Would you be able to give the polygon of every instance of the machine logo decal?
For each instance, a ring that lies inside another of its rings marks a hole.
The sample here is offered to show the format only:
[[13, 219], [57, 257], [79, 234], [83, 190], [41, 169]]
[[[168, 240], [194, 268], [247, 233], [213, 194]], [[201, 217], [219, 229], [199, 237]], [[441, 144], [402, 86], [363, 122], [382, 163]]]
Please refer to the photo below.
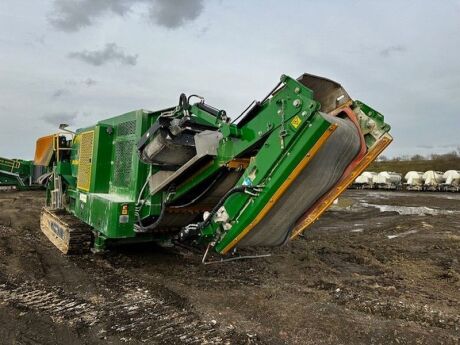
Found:
[[54, 222], [50, 220], [49, 221], [48, 223], [50, 228], [59, 238], [64, 239], [64, 229], [62, 229], [59, 225]]

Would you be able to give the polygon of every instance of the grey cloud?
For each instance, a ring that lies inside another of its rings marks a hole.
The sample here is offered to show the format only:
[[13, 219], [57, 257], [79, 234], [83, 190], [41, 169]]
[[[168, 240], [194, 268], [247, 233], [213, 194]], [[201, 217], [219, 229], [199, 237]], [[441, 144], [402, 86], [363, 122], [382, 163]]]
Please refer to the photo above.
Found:
[[58, 89], [52, 94], [51, 98], [56, 99], [61, 97], [62, 96], [70, 93], [69, 90], [65, 89], [60, 88], [62, 89]]
[[201, 29], [199, 31], [196, 35], [199, 39], [200, 38], [207, 34], [209, 30], [209, 28], [210, 27], [206, 26], [204, 27]]
[[454, 143], [442, 145], [439, 147], [446, 148], [460, 148], [460, 142], [455, 144]]
[[41, 35], [37, 37], [36, 40], [36, 41], [42, 45], [45, 45], [45, 35]]
[[74, 123], [74, 122], [77, 117], [78, 113], [76, 112], [68, 113], [70, 112], [61, 112], [57, 113], [52, 113], [41, 116], [43, 120], [48, 123], [56, 126], [56, 127], [60, 124], [64, 123], [69, 124], [69, 125]]
[[30, 36], [30, 38], [28, 39], [26, 44], [34, 46], [45, 46], [46, 44], [46, 36], [43, 34], [31, 33]]
[[65, 83], [66, 85], [73, 86], [77, 85], [77, 82], [74, 80], [66, 80]]
[[419, 148], [426, 149], [432, 149], [435, 147], [432, 145], [418, 145], [415, 147]]
[[186, 22], [195, 20], [200, 15], [203, 10], [203, 4], [202, 0], [156, 0], [155, 5], [150, 8], [150, 17], [154, 23], [172, 29], [177, 28], [185, 24]]
[[78, 1], [72, 0], [55, 0], [53, 4], [54, 8], [52, 12], [48, 17], [49, 22], [55, 27], [63, 31], [70, 32], [77, 31], [82, 28], [93, 24], [96, 18], [108, 13], [113, 13], [119, 15], [123, 15], [127, 13], [132, 5], [137, 0], [82, 0]]
[[89, 77], [85, 79], [80, 81], [72, 80], [67, 80], [65, 81], [65, 85], [72, 87], [76, 87], [77, 85], [81, 84], [85, 86], [90, 87], [96, 85], [98, 82], [95, 80]]
[[78, 1], [72, 0], [54, 0], [52, 12], [48, 15], [48, 21], [57, 29], [67, 32], [74, 32], [86, 27], [93, 25], [99, 17], [109, 14], [123, 16], [129, 12], [134, 5], [139, 4], [144, 4], [148, 5], [149, 18], [156, 24], [172, 29], [177, 28], [183, 25], [187, 22], [195, 20], [201, 13], [204, 7], [202, 0], [82, 0]]
[[402, 53], [406, 51], [406, 47], [405, 47], [401, 45], [392, 45], [394, 46], [390, 46], [380, 51], [379, 54], [383, 57], [390, 57], [390, 56], [395, 54], [396, 53]]
[[93, 86], [97, 84], [97, 81], [91, 78], [88, 78], [82, 81], [82, 82], [85, 86], [89, 87]]
[[100, 66], [105, 64], [109, 62], [117, 62], [123, 65], [131, 65], [133, 66], [137, 64], [138, 55], [132, 55], [126, 54], [122, 48], [118, 46], [114, 43], [108, 43], [103, 49], [90, 51], [86, 50], [79, 52], [72, 52], [68, 54], [68, 58], [76, 59], [95, 66]]

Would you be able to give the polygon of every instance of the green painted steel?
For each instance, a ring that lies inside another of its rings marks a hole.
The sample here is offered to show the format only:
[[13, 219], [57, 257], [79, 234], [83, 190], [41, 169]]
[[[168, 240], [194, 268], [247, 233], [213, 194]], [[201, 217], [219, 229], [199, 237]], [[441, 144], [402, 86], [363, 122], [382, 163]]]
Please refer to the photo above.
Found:
[[[375, 125], [380, 131], [389, 132], [391, 128], [391, 126], [385, 123], [383, 115], [363, 102], [357, 100], [354, 103], [355, 107], [354, 111], [358, 113], [358, 117], [360, 121], [361, 128], [371, 128]], [[364, 132], [364, 137], [366, 141], [366, 145], [369, 147], [375, 144], [376, 138]], [[359, 112], [362, 112], [366, 115], [363, 117], [359, 117]]]
[[9, 159], [0, 157], [0, 187], [13, 187], [19, 190], [23, 190], [32, 188], [36, 187], [34, 179], [34, 173], [35, 167], [33, 161], [29, 161], [18, 159]]
[[[320, 114], [321, 105], [314, 97], [313, 91], [298, 81], [282, 75], [279, 87], [264, 100], [242, 124], [230, 123], [222, 110], [210, 110], [199, 103], [188, 106], [181, 105], [158, 111], [139, 110], [101, 121], [93, 126], [77, 130], [72, 142], [70, 159], [56, 162], [56, 171], [64, 180], [65, 207], [77, 217], [93, 227], [96, 234], [95, 249], [104, 249], [109, 242], [166, 241], [176, 239], [179, 231], [189, 224], [189, 220], [177, 228], [177, 224], [161, 231], [144, 232], [135, 229], [139, 219], [152, 222], [162, 216], [162, 208], [195, 197], [221, 173], [232, 171], [238, 179], [232, 187], [242, 187], [243, 192], [236, 192], [222, 200], [221, 209], [225, 211], [224, 218], [215, 215], [208, 221], [203, 221], [203, 210], [178, 213], [177, 218], [168, 213], [170, 221], [198, 213], [192, 222], [199, 222], [198, 230], [193, 239], [195, 243], [212, 244], [217, 252], [222, 252], [254, 219], [267, 204], [289, 175], [331, 125]], [[149, 177], [169, 170], [158, 165], [144, 163], [140, 158], [137, 145], [145, 138], [145, 134], [162, 119], [179, 121], [191, 120], [194, 126], [200, 126], [221, 135], [216, 153], [207, 157], [174, 182], [152, 194], [147, 184]], [[353, 108], [362, 110], [363, 119], [371, 119], [383, 134], [391, 129], [384, 122], [383, 116], [363, 103], [355, 101]], [[246, 160], [248, 165], [231, 171], [231, 163], [239, 160]], [[366, 143], [369, 148], [375, 141], [376, 137], [366, 136]], [[81, 184], [84, 178], [90, 179], [87, 188]], [[180, 207], [169, 212], [180, 212]], [[211, 211], [215, 204], [206, 209]], [[51, 182], [48, 188], [55, 188]]]

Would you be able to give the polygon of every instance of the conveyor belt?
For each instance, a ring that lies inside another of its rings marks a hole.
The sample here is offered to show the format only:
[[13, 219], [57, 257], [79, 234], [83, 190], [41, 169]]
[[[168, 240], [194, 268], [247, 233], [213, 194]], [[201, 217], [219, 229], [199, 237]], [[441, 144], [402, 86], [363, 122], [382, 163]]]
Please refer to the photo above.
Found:
[[360, 133], [356, 127], [350, 120], [323, 114], [321, 115], [331, 123], [335, 123], [339, 126], [308, 165], [298, 176], [265, 217], [239, 242], [238, 246], [279, 246], [285, 242], [293, 228], [298, 218], [337, 183], [349, 165], [360, 151], [361, 145]]

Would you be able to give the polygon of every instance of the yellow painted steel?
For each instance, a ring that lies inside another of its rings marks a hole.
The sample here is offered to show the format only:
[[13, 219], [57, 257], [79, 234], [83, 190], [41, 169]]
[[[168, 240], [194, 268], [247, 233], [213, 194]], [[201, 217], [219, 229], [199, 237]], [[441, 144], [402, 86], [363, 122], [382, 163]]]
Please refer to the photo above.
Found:
[[[45, 209], [42, 212], [40, 219], [40, 226], [41, 230], [47, 237], [62, 253], [67, 254], [69, 250], [69, 243], [70, 239], [69, 234], [69, 229], [68, 225], [64, 223], [57, 217]], [[59, 224], [60, 229], [62, 229], [62, 237], [58, 236], [54, 230], [53, 232], [53, 224]]]
[[365, 155], [361, 161], [346, 178], [332, 189], [326, 196], [320, 204], [316, 206], [302, 222], [298, 223], [293, 230], [290, 238], [291, 240], [296, 238], [318, 219], [320, 216], [334, 201], [355, 179], [355, 178], [361, 174], [392, 141], [392, 136], [386, 134], [378, 140], [373, 146], [369, 152]]
[[89, 191], [91, 182], [92, 158], [93, 154], [94, 138], [94, 131], [89, 131], [80, 133], [81, 139], [79, 154], [78, 176], [77, 179], [77, 188], [84, 191]]
[[295, 168], [283, 183], [273, 195], [265, 206], [249, 225], [222, 250], [221, 253], [225, 254], [231, 249], [250, 231], [261, 221], [285, 192], [288, 188], [294, 181], [297, 177], [313, 158], [324, 144], [327, 140], [337, 128], [337, 124], [332, 124], [319, 139], [298, 165]]
[[250, 162], [250, 159], [246, 158], [237, 158], [228, 162], [226, 165], [229, 169], [246, 169], [248, 166]]

